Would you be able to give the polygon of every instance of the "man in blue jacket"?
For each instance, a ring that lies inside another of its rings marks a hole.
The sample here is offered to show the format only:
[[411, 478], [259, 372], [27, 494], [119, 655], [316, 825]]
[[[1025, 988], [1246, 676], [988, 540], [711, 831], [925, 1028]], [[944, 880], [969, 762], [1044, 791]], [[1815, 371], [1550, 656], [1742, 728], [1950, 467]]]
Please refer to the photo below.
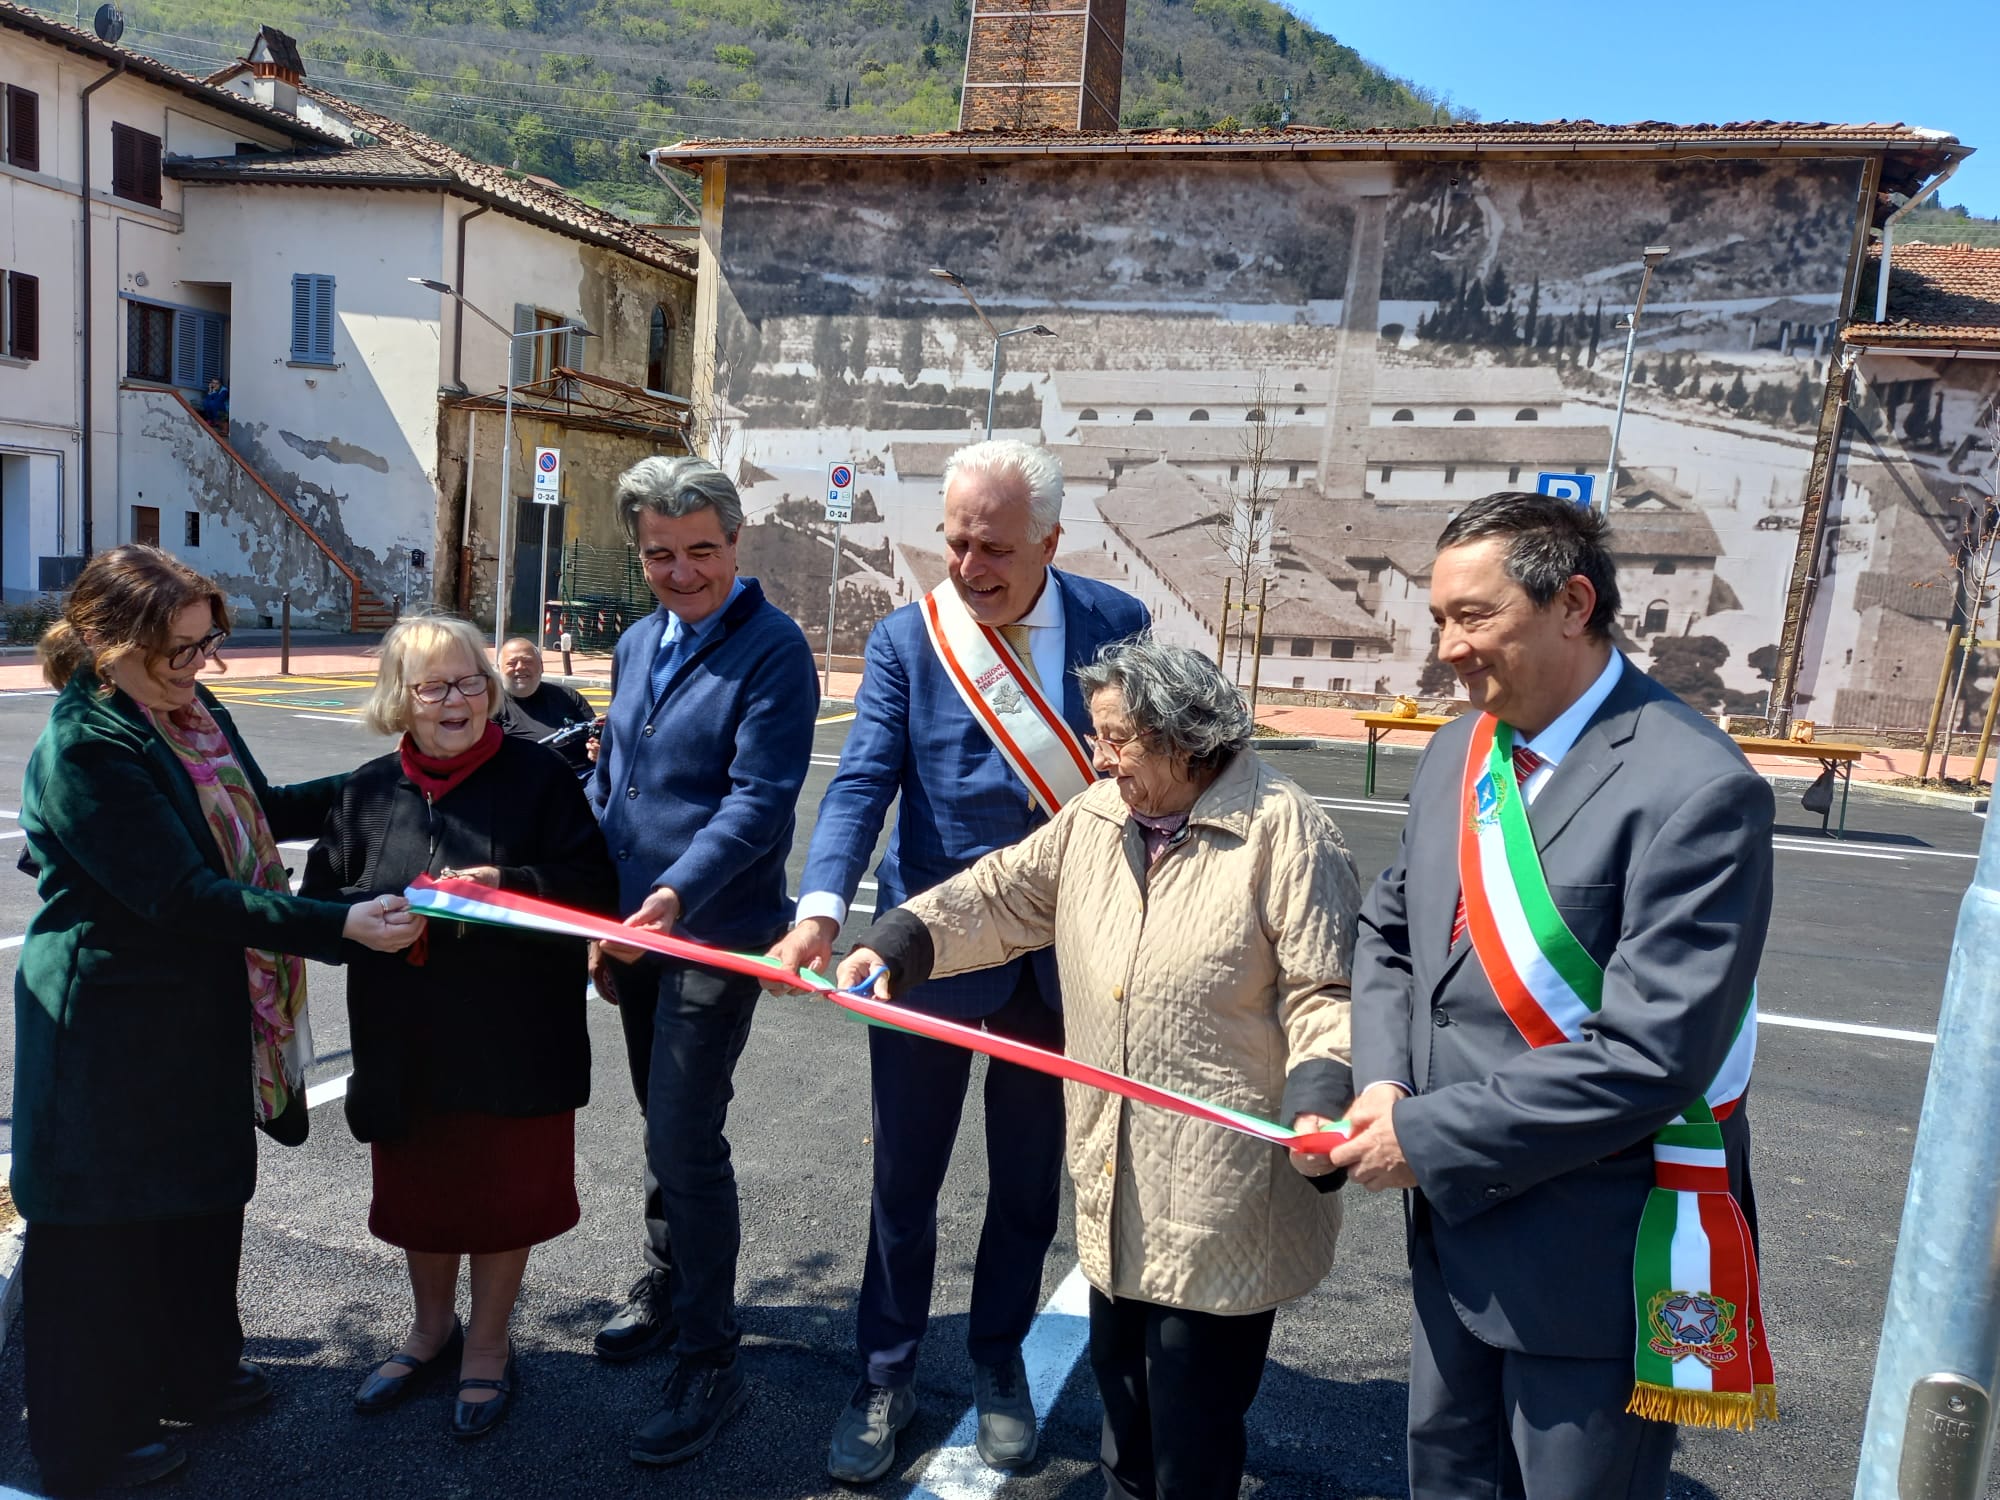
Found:
[[[1005, 439], [960, 449], [944, 471], [944, 525], [948, 578], [927, 597], [890, 613], [870, 635], [852, 730], [816, 820], [795, 925], [772, 957], [827, 972], [832, 947], [892, 801], [901, 798], [895, 829], [877, 876], [882, 910], [941, 882], [990, 851], [1022, 839], [1092, 777], [1082, 742], [1091, 725], [1071, 668], [1150, 623], [1146, 608], [1121, 590], [1050, 567], [1060, 536], [1062, 473], [1048, 452]], [[894, 1466], [897, 1434], [917, 1412], [914, 1375], [930, 1309], [936, 1253], [936, 1212], [969, 1080], [970, 1053], [902, 1032], [869, 1029], [874, 1142], [870, 1240], [857, 1315], [862, 1378], [833, 1432], [828, 1473], [848, 1483], [872, 1482]], [[984, 1084], [989, 1194], [973, 1280], [968, 1347], [974, 1365], [978, 1452], [995, 1469], [1019, 1468], [1034, 1458], [1037, 1428], [1020, 1351], [1040, 1299], [1043, 1262], [1057, 1225], [1063, 1130], [1063, 1089], [1056, 1079], [996, 1061]], [[1063, 1037], [1054, 955], [1046, 950], [994, 969], [924, 984], [900, 1003], [1060, 1051]]]
[[[795, 806], [809, 763], [819, 696], [815, 663], [798, 625], [767, 601], [756, 581], [737, 577], [737, 539], [744, 515], [735, 485], [702, 459], [654, 457], [621, 475], [615, 503], [661, 608], [626, 631], [615, 650], [612, 703], [590, 794], [618, 869], [625, 923], [734, 949], [768, 946], [790, 919], [784, 868], [793, 837]], [[759, 987], [755, 981], [609, 944], [591, 956], [598, 992], [619, 1004], [634, 1085], [646, 1120], [646, 1272], [595, 1341], [599, 1357], [621, 1362], [672, 1339], [677, 1358], [663, 1408], [635, 1434], [629, 1453], [642, 1464], [672, 1464], [700, 1452], [748, 1397], [737, 1355], [735, 1278], [740, 1239], [738, 1198], [724, 1127], [733, 1071], [748, 1038]]]

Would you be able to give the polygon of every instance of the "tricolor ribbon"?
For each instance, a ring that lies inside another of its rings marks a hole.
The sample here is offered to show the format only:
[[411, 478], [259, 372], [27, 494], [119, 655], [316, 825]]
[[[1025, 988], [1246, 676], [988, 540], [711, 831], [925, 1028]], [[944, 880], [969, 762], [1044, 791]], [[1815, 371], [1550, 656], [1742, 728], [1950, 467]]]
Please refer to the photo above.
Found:
[[518, 893], [502, 891], [462, 879], [421, 876], [405, 892], [413, 910], [432, 917], [623, 945], [815, 993], [868, 1023], [912, 1033], [1226, 1128], [1292, 1150], [1324, 1155], [1350, 1137], [1345, 1120], [1320, 1132], [1299, 1132], [1281, 1124], [1118, 1073], [1049, 1050], [847, 990], [810, 971], [795, 974], [762, 955], [729, 951], [618, 922]]

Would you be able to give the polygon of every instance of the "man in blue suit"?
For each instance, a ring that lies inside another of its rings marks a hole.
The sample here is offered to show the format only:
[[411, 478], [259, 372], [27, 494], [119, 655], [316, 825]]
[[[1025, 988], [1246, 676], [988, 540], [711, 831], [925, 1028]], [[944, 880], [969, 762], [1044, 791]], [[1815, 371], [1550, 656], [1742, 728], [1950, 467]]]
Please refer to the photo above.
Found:
[[[895, 829], [877, 877], [884, 910], [960, 872], [990, 850], [1016, 842], [1047, 819], [1047, 808], [974, 715], [932, 638], [924, 600], [891, 612], [870, 635], [852, 730], [817, 817], [794, 928], [771, 953], [785, 964], [830, 971], [831, 950], [892, 802], [901, 798]], [[969, 1080], [971, 1054], [941, 1043], [875, 1027], [868, 1032], [875, 1145], [870, 1239], [856, 1322], [864, 1374], [833, 1432], [828, 1472], [850, 1484], [877, 1480], [894, 1465], [897, 1432], [916, 1414], [915, 1369], [930, 1310], [936, 1251], [936, 1214]], [[1118, 589], [1050, 567], [1060, 535], [1062, 472], [1049, 453], [1005, 439], [964, 448], [947, 463], [943, 485], [947, 588], [955, 593], [975, 644], [987, 626], [1011, 647], [1012, 668], [996, 662], [979, 677], [1021, 672], [1080, 741], [1091, 725], [1071, 670], [1107, 644], [1148, 627], [1145, 606]], [[984, 1098], [989, 1186], [974, 1275], [968, 1344], [975, 1371], [979, 1453], [994, 1468], [1020, 1468], [1035, 1456], [1037, 1423], [1019, 1350], [1039, 1304], [1043, 1262], [1057, 1226], [1064, 1100], [1060, 1081], [997, 1061], [989, 1065]], [[1005, 966], [925, 984], [901, 1000], [915, 1008], [1060, 1051], [1063, 1035], [1054, 956], [1046, 949]]]
[[[742, 503], [728, 476], [701, 459], [654, 457], [621, 475], [615, 504], [661, 608], [627, 630], [617, 645], [607, 730], [589, 790], [617, 868], [626, 923], [729, 948], [768, 946], [791, 918], [784, 873], [817, 716], [818, 678], [809, 646], [797, 625], [736, 570]], [[671, 1340], [677, 1358], [662, 1409], [633, 1436], [629, 1455], [641, 1464], [670, 1464], [700, 1453], [747, 1398], [734, 1299], [740, 1232], [738, 1197], [724, 1129], [733, 1071], [749, 1035], [759, 988], [756, 981], [606, 943], [591, 956], [598, 992], [619, 1004], [633, 1081], [646, 1123], [646, 1261], [628, 1304], [596, 1336], [598, 1357], [622, 1362]]]

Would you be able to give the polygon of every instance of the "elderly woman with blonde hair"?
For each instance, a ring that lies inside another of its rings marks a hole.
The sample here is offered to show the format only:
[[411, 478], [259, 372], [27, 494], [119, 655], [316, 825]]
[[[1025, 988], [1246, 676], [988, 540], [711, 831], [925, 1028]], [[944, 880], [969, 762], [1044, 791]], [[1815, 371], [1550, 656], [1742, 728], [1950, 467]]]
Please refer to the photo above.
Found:
[[[585, 945], [578, 940], [432, 921], [423, 944], [407, 957], [355, 963], [348, 989], [354, 1067], [345, 1102], [350, 1128], [371, 1147], [374, 1181], [370, 1231], [405, 1251], [416, 1311], [406, 1339], [357, 1389], [353, 1405], [369, 1414], [400, 1404], [462, 1345], [451, 1432], [472, 1439], [497, 1426], [511, 1402], [517, 1376], [508, 1327], [531, 1247], [575, 1226], [574, 1113], [589, 1097]], [[403, 620], [385, 636], [378, 682], [365, 714], [372, 729], [402, 735], [397, 751], [360, 767], [349, 779], [307, 864], [306, 893], [347, 898], [402, 891], [420, 875], [452, 876], [589, 910], [610, 912], [616, 896], [614, 869], [581, 788], [557, 754], [504, 733], [491, 717], [504, 691], [476, 629], [461, 619], [422, 617]], [[455, 1317], [460, 1257], [470, 1259], [470, 1325]]]
[[[1090, 748], [1100, 779], [1042, 828], [881, 917], [840, 967], [840, 983], [853, 986], [880, 966], [879, 995], [999, 963], [1053, 943], [1064, 996], [1065, 1049], [1072, 1057], [1231, 1108], [1314, 1130], [1339, 1113], [1350, 1097], [1348, 979], [1360, 896], [1353, 866], [1336, 826], [1312, 798], [1250, 751], [1251, 719], [1235, 687], [1200, 653], [1139, 637], [1110, 645], [1077, 673], [1095, 729]], [[1327, 1157], [1292, 1154], [1222, 1127], [1072, 1083], [1065, 1086], [1078, 1253], [1090, 1290], [1090, 1351], [1104, 1406], [1101, 1462], [1113, 1500], [1219, 1500], [1237, 1495], [1246, 1453], [1244, 1418], [1259, 1386], [1277, 1307], [1310, 1291], [1330, 1269], [1341, 1216]]]

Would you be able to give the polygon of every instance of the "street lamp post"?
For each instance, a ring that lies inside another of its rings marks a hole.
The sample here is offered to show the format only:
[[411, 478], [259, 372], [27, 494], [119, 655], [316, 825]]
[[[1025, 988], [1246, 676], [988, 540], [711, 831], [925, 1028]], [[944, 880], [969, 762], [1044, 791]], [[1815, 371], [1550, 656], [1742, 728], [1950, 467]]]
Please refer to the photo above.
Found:
[[992, 438], [997, 397], [997, 387], [1001, 371], [1001, 342], [1007, 338], [1027, 334], [1057, 338], [1055, 331], [1042, 324], [1025, 325], [1002, 331], [996, 328], [978, 304], [965, 281], [952, 271], [942, 267], [932, 267], [930, 273], [956, 288], [964, 297], [993, 341], [985, 436]]
[[[494, 648], [497, 653], [505, 637], [508, 583], [509, 514], [511, 509], [512, 422], [514, 399], [514, 351], [517, 341], [573, 333], [592, 338], [595, 332], [579, 322], [540, 329], [511, 331], [447, 283], [435, 279], [412, 276], [407, 280], [451, 299], [502, 334], [510, 342], [504, 390], [503, 443], [494, 635]], [[537, 626], [537, 643], [544, 641], [547, 603], [547, 561], [549, 514], [545, 506], [543, 516], [540, 613]]]
[[1641, 251], [1644, 269], [1635, 307], [1631, 314], [1616, 407], [1610, 454], [1605, 477], [1604, 492], [1598, 505], [1601, 514], [1608, 515], [1617, 476], [1619, 447], [1636, 344], [1636, 337], [1639, 321], [1644, 309], [1651, 279], [1656, 266], [1671, 254], [1670, 246], [1652, 245]]

